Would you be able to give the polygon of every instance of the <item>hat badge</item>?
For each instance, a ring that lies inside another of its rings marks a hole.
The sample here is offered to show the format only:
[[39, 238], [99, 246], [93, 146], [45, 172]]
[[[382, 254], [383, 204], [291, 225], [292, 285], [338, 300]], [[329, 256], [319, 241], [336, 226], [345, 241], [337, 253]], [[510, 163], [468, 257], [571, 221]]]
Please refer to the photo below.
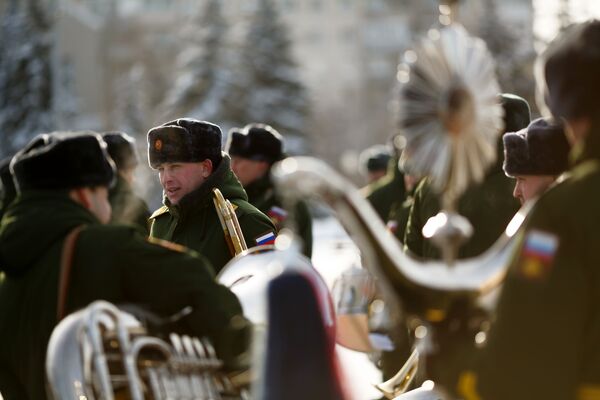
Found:
[[161, 139], [157, 139], [154, 144], [154, 147], [156, 151], [161, 151], [163, 144]]

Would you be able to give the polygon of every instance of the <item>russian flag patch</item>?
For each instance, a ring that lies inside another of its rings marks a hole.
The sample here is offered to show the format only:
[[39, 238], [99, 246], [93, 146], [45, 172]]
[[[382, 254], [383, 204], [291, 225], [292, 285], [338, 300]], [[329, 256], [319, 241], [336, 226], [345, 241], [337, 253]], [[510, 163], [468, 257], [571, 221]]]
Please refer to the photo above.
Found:
[[549, 233], [537, 230], [531, 230], [528, 234], [525, 240], [522, 252], [520, 266], [519, 270], [522, 276], [528, 279], [539, 279], [545, 277], [548, 273], [552, 265], [556, 251], [558, 247], [559, 241], [557, 236]]
[[272, 231], [270, 231], [260, 236], [255, 238], [256, 243], [258, 246], [265, 245], [270, 245], [274, 244], [276, 236]]
[[272, 206], [267, 212], [267, 215], [276, 226], [283, 222], [283, 221], [287, 218], [288, 214], [285, 210], [280, 207], [276, 206]]

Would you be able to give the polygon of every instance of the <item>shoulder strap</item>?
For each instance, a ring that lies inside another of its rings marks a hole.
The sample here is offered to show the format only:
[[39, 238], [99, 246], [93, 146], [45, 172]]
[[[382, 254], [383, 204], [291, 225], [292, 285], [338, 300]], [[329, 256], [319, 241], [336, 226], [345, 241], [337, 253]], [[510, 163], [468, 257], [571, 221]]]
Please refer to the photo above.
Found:
[[76, 241], [84, 227], [84, 225], [80, 225], [71, 230], [64, 240], [61, 256], [57, 306], [57, 321], [61, 321], [65, 315], [66, 298], [69, 285], [72, 263]]

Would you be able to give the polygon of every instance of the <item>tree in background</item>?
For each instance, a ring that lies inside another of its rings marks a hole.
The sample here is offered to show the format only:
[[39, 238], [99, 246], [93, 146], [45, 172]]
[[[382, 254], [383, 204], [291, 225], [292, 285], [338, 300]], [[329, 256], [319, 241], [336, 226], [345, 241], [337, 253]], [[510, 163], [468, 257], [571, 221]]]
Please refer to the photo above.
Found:
[[227, 96], [232, 73], [229, 67], [229, 51], [226, 39], [228, 27], [222, 13], [221, 0], [209, 0], [205, 8], [200, 10], [183, 29], [183, 38], [185, 45], [177, 61], [177, 79], [163, 106], [163, 120], [167, 120], [185, 116], [222, 123], [228, 117], [224, 107], [224, 103]]
[[146, 97], [143, 92], [144, 86], [145, 72], [144, 67], [140, 64], [136, 64], [125, 74], [118, 79], [117, 107], [118, 114], [117, 116], [119, 129], [134, 137], [139, 141], [145, 143], [147, 131], [152, 127], [152, 123], [148, 118]]
[[231, 113], [231, 118], [236, 124], [241, 126], [251, 122], [260, 122], [270, 124], [286, 137], [286, 149], [293, 152], [301, 152], [306, 150], [302, 139], [305, 135], [308, 107], [308, 100], [305, 88], [301, 82], [297, 65], [291, 55], [290, 39], [271, 0], [258, 0], [256, 11], [249, 20], [249, 30], [241, 54], [241, 61], [234, 92], [228, 99], [228, 109]]
[[73, 130], [77, 128], [78, 122], [78, 118], [80, 114], [79, 103], [80, 100], [76, 94], [74, 66], [69, 58], [65, 57], [61, 60], [60, 67], [55, 69], [55, 76], [58, 81], [54, 95], [56, 129]]
[[535, 106], [535, 90], [533, 76], [533, 66], [536, 55], [533, 48], [524, 48], [517, 46], [520, 42], [517, 35], [509, 29], [510, 24], [503, 20], [498, 12], [496, 0], [484, 0], [485, 9], [480, 25], [478, 36], [484, 40], [495, 59], [498, 79], [503, 91], [517, 94], [525, 98], [531, 106]]
[[53, 109], [53, 84], [51, 62], [52, 43], [51, 38], [51, 22], [40, 1], [33, 0], [22, 3], [12, 0], [0, 22], [0, 155], [12, 154], [19, 149], [38, 133], [52, 130], [54, 126]]

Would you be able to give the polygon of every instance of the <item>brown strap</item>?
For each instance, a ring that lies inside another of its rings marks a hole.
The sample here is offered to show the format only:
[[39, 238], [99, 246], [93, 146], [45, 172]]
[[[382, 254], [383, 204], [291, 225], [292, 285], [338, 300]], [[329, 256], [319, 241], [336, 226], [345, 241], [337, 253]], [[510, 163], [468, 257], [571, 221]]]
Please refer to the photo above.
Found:
[[70, 275], [75, 245], [78, 237], [85, 225], [80, 225], [71, 230], [64, 240], [61, 257], [59, 282], [57, 308], [57, 321], [61, 321], [65, 315], [66, 298], [69, 285]]

